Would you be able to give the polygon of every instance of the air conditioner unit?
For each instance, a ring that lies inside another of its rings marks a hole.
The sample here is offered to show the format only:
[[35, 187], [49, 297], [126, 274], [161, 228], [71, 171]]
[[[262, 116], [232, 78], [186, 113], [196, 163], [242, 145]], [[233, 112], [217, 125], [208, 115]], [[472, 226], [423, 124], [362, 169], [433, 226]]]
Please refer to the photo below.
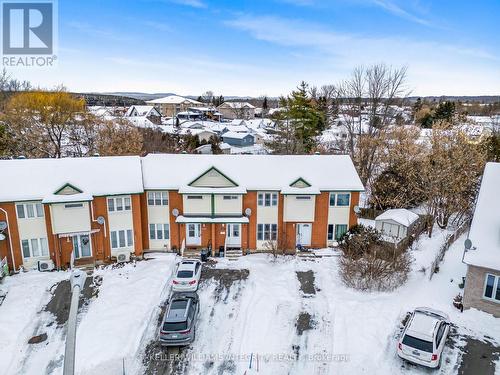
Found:
[[38, 263], [38, 270], [41, 272], [50, 271], [54, 270], [55, 266], [53, 261], [51, 260], [39, 260]]
[[130, 259], [130, 252], [120, 252], [116, 254], [116, 258], [118, 263], [128, 262]]

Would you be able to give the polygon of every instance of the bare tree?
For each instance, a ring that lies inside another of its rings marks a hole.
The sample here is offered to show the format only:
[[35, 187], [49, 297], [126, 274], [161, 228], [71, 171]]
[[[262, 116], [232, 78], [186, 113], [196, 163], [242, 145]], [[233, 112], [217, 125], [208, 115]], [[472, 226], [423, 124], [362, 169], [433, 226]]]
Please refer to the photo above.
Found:
[[407, 67], [393, 68], [383, 64], [378, 64], [367, 68], [361, 67], [355, 68], [350, 79], [342, 82], [337, 87], [340, 104], [339, 108], [340, 120], [350, 136], [347, 144], [349, 153], [356, 165], [363, 183], [367, 184], [371, 178], [377, 165], [378, 150], [381, 144], [378, 140], [384, 132], [388, 125], [392, 123], [394, 115], [393, 106], [400, 103], [408, 96], [409, 92], [406, 87]]

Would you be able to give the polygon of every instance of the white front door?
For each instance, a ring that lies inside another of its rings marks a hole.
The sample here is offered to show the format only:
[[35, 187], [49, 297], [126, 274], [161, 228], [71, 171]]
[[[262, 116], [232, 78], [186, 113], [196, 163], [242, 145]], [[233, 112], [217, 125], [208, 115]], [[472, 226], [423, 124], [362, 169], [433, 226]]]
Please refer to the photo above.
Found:
[[188, 223], [186, 226], [186, 245], [201, 245], [201, 224], [197, 223]]
[[311, 244], [311, 240], [312, 224], [308, 223], [304, 223], [302, 224], [297, 224], [296, 235], [296, 244], [299, 245], [306, 246], [310, 246]]
[[80, 235], [76, 235], [72, 237], [73, 243], [74, 258], [76, 259], [88, 257], [91, 257], [92, 253], [91, 248], [90, 234], [82, 234]]
[[236, 247], [240, 247], [241, 245], [241, 228], [240, 224], [227, 224], [226, 235], [226, 246]]

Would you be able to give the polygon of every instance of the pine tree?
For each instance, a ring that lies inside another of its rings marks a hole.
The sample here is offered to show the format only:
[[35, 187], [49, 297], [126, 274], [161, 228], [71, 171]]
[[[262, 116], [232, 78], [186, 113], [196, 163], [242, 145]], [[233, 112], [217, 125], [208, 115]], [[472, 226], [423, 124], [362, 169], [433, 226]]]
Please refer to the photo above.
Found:
[[288, 96], [280, 98], [280, 107], [285, 109], [279, 113], [277, 120], [277, 133], [270, 145], [275, 153], [293, 154], [308, 153], [312, 152], [317, 145], [316, 138], [326, 126], [326, 122], [324, 116], [317, 108], [316, 103], [308, 96], [308, 86], [306, 82], [301, 82], [297, 89]]

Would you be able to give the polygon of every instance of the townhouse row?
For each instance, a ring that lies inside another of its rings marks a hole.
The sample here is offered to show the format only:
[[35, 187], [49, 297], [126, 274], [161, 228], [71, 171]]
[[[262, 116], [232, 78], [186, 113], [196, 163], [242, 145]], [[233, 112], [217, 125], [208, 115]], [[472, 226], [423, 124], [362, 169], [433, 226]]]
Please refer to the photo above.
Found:
[[145, 157], [102, 157], [0, 161], [0, 225], [3, 235], [0, 241], [0, 258], [6, 257], [11, 268], [32, 267], [40, 260], [52, 260], [57, 267], [68, 267], [72, 263], [91, 263], [108, 262], [118, 256], [140, 255], [147, 250], [193, 249], [210, 248], [214, 254], [223, 249], [241, 249], [245, 251], [267, 250], [277, 246], [294, 251], [298, 246], [320, 248], [331, 244], [357, 222], [354, 210], [363, 187], [350, 158], [345, 156], [310, 155], [298, 156], [151, 154]]

